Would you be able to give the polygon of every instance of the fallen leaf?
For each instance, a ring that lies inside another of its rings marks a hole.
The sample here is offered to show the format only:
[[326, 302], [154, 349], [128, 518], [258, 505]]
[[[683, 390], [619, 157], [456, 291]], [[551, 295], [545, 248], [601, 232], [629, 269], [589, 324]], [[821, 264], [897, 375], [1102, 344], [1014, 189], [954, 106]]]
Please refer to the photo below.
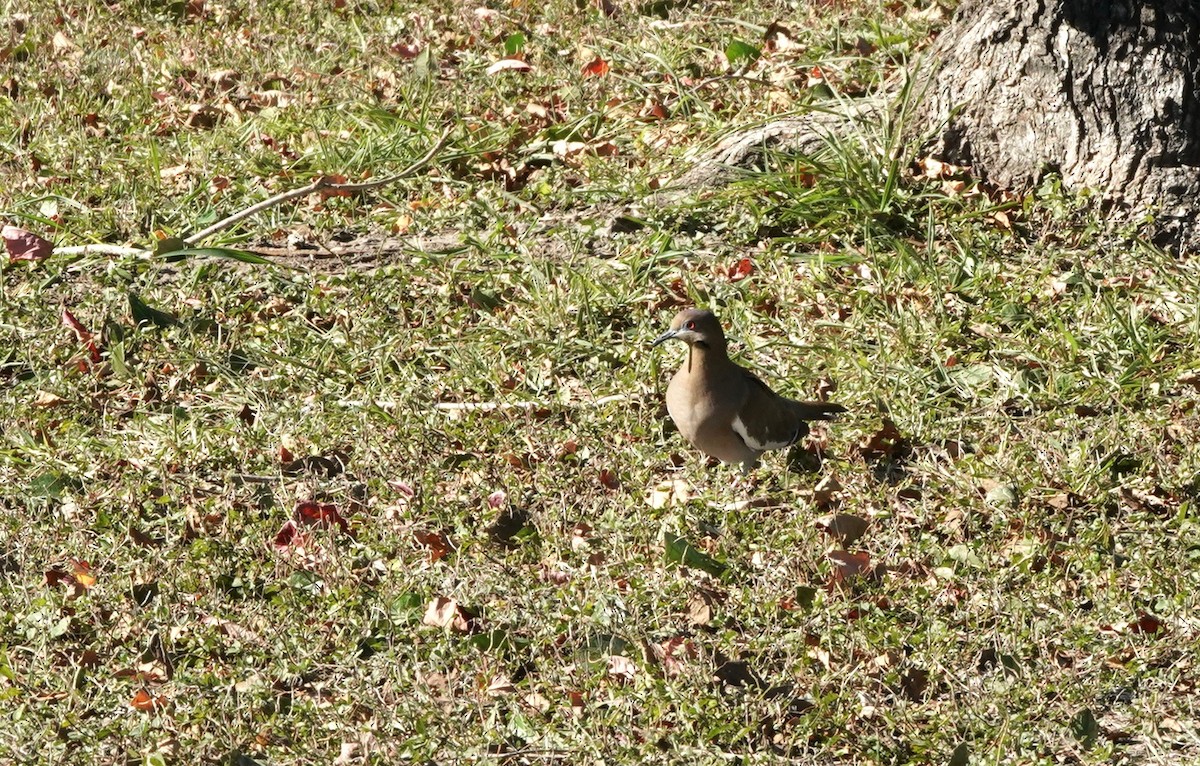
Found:
[[423, 624], [449, 630], [456, 633], [464, 634], [470, 632], [474, 626], [474, 616], [460, 605], [456, 600], [443, 596], [438, 596], [429, 602], [422, 620]]
[[601, 469], [598, 478], [600, 484], [606, 489], [611, 491], [615, 491], [620, 488], [620, 483], [615, 473], [607, 469]]
[[761, 55], [761, 50], [755, 46], [736, 38], [730, 41], [724, 52], [726, 59], [730, 66], [737, 66], [742, 63], [753, 64]]
[[727, 269], [726, 276], [732, 282], [740, 281], [746, 278], [752, 274], [754, 270], [753, 262], [747, 257], [742, 257]]
[[794, 47], [791, 30], [781, 24], [777, 21], [770, 24], [766, 29], [763, 36], [764, 47], [768, 52], [785, 51]]
[[390, 46], [390, 50], [401, 58], [408, 60], [414, 59], [422, 52], [422, 47], [418, 44], [401, 43], [397, 42]]
[[1141, 613], [1136, 621], [1130, 625], [1129, 632], [1133, 634], [1157, 635], [1166, 631], [1165, 627], [1160, 619], [1153, 615], [1145, 612]]
[[302, 545], [307, 536], [302, 535], [294, 521], [288, 520], [281, 528], [274, 538], [273, 543], [276, 548], [281, 549], [287, 548], [296, 545]]
[[23, 261], [41, 261], [48, 257], [53, 251], [53, 244], [37, 235], [15, 226], [5, 225], [0, 231], [0, 235], [4, 240], [6, 250], [9, 255], [10, 262]]
[[834, 475], [831, 474], [820, 481], [813, 490], [813, 502], [819, 509], [824, 510], [830, 507], [833, 503], [836, 495], [841, 491], [842, 487]]
[[519, 72], [528, 72], [532, 70], [532, 66], [523, 60], [514, 58], [505, 58], [497, 61], [487, 68], [486, 74], [490, 76], [506, 71]]
[[815, 524], [845, 547], [851, 545], [862, 537], [869, 527], [869, 521], [855, 515], [839, 513], [822, 517], [816, 520]]
[[677, 636], [662, 642], [654, 647], [654, 653], [661, 663], [665, 674], [669, 677], [675, 677], [684, 672], [688, 665], [694, 663], [698, 656], [698, 651], [692, 640]]
[[838, 550], [828, 553], [828, 557], [835, 565], [832, 582], [836, 583], [865, 574], [871, 570], [871, 560], [869, 554], [862, 552], [851, 553], [846, 551]]
[[415, 497], [415, 489], [409, 484], [400, 480], [387, 480], [387, 486], [395, 491], [404, 498], [410, 500]]
[[56, 56], [65, 56], [73, 52], [78, 50], [77, 46], [69, 39], [65, 33], [60, 30], [55, 32], [52, 38], [52, 46]]
[[135, 709], [141, 712], [152, 712], [161, 707], [165, 704], [165, 699], [162, 695], [157, 696], [153, 696], [145, 689], [140, 689], [129, 704]]
[[91, 567], [88, 562], [79, 560], [72, 560], [72, 574], [76, 582], [88, 590], [96, 584], [97, 578], [91, 574]]
[[515, 693], [516, 689], [514, 682], [506, 675], [501, 673], [493, 677], [486, 689], [486, 693], [490, 696], [496, 697]]
[[360, 746], [358, 743], [350, 742], [343, 742], [340, 747], [340, 751], [338, 756], [332, 762], [333, 766], [348, 766], [353, 762], [355, 753], [359, 750]]
[[81, 597], [92, 587], [96, 584], [97, 578], [91, 574], [91, 566], [87, 561], [73, 559], [68, 562], [56, 564], [44, 572], [45, 583], [51, 587], [62, 586], [66, 588], [68, 600], [74, 600]]
[[663, 536], [667, 560], [694, 569], [698, 569], [718, 578], [722, 577], [728, 569], [727, 565], [715, 559], [702, 551], [685, 539], [668, 531], [664, 531]]
[[607, 666], [608, 675], [615, 680], [622, 683], [631, 683], [637, 675], [637, 668], [633, 661], [628, 658], [621, 655], [609, 655]]
[[659, 509], [686, 504], [691, 497], [692, 488], [686, 481], [679, 479], [673, 479], [658, 484], [647, 493], [646, 502], [651, 508]]
[[865, 459], [880, 458], [892, 459], [901, 453], [906, 446], [905, 438], [898, 429], [893, 421], [888, 418], [883, 418], [881, 427], [859, 445], [858, 451]]
[[551, 151], [557, 156], [564, 159], [573, 157], [587, 150], [588, 146], [585, 142], [577, 141], [570, 141], [563, 139], [555, 141], [551, 144]]
[[319, 526], [325, 528], [336, 526], [344, 533], [349, 532], [349, 524], [333, 504], [318, 503], [311, 501], [304, 501], [297, 504], [294, 513], [294, 520], [309, 526]]
[[572, 529], [571, 550], [578, 551], [586, 549], [590, 546], [590, 539], [593, 531], [593, 527], [585, 522], [577, 522]]
[[39, 389], [36, 393], [32, 404], [34, 407], [47, 408], [59, 406], [68, 403], [68, 400], [53, 393]]
[[610, 68], [608, 63], [600, 57], [597, 57], [582, 68], [582, 76], [586, 77], [591, 76], [601, 77], [607, 74]]
[[687, 606], [687, 615], [690, 623], [697, 626], [705, 626], [711, 623], [712, 617], [712, 609], [711, 600], [705, 597], [701, 594], [695, 594], [689, 600]]
[[413, 532], [414, 538], [418, 545], [426, 549], [429, 563], [434, 563], [448, 556], [452, 548], [450, 541], [446, 535], [440, 532], [421, 530]]
[[74, 332], [78, 340], [84, 344], [88, 351], [90, 360], [95, 363], [100, 361], [100, 352], [92, 334], [68, 309], [63, 308], [61, 317], [63, 324]]

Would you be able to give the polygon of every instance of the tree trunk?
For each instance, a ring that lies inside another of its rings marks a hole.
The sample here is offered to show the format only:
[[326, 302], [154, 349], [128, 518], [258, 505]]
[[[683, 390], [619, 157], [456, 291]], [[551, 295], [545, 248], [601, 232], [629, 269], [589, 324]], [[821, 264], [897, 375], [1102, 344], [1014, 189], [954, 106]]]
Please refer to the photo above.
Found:
[[1034, 186], [1047, 172], [1059, 173], [1066, 189], [1096, 189], [1125, 216], [1153, 215], [1159, 243], [1181, 250], [1196, 250], [1200, 242], [1200, 91], [1200, 1], [1183, 0], [964, 0], [953, 20], [931, 49], [918, 125], [936, 135], [931, 153], [945, 161], [972, 166], [976, 175], [1000, 187], [1022, 191]]

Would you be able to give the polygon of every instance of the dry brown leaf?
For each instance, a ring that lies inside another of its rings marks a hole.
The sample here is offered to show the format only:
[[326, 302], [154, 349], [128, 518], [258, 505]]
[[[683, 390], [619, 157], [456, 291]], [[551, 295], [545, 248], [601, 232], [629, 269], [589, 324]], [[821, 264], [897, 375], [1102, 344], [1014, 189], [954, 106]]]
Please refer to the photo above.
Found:
[[658, 509], [677, 506], [686, 504], [692, 498], [692, 487], [686, 481], [679, 479], [674, 479], [659, 483], [647, 493], [646, 502], [651, 508]]
[[427, 530], [417, 530], [412, 533], [416, 543], [426, 550], [428, 563], [434, 563], [448, 556], [452, 549], [452, 545], [449, 539], [444, 533]]
[[831, 474], [823, 479], [814, 487], [813, 494], [813, 502], [819, 509], [824, 510], [834, 503], [836, 495], [841, 491], [842, 486], [838, 481], [835, 476]]
[[877, 458], [881, 457], [891, 459], [900, 453], [906, 445], [905, 438], [898, 429], [893, 421], [888, 418], [883, 418], [881, 427], [859, 445], [858, 451], [866, 459]]
[[689, 665], [694, 663], [698, 656], [698, 651], [692, 640], [677, 636], [666, 640], [654, 647], [654, 653], [660, 660], [665, 674], [669, 677], [675, 677], [681, 674]]
[[608, 673], [609, 677], [621, 683], [631, 683], [637, 675], [637, 668], [633, 661], [626, 657], [619, 655], [610, 655], [608, 658]]
[[514, 693], [516, 689], [515, 685], [507, 675], [500, 673], [493, 677], [487, 687], [486, 692], [489, 696], [497, 697]]
[[691, 597], [687, 605], [687, 616], [692, 625], [703, 626], [710, 624], [712, 617], [712, 608], [711, 601], [700, 594], [696, 594]]
[[47, 408], [59, 406], [68, 403], [68, 400], [53, 393], [39, 389], [36, 393], [32, 404], [34, 407]]
[[863, 575], [871, 570], [871, 557], [865, 552], [850, 552], [838, 550], [828, 553], [828, 557], [835, 565], [833, 576], [833, 582], [835, 583]]
[[870, 524], [869, 520], [850, 514], [839, 513], [825, 516], [814, 521], [816, 525], [836, 540], [844, 547], [851, 545], [860, 539], [866, 532]]
[[455, 600], [444, 596], [438, 596], [429, 602], [422, 621], [426, 625], [446, 629], [456, 633], [467, 633], [472, 630], [474, 617]]

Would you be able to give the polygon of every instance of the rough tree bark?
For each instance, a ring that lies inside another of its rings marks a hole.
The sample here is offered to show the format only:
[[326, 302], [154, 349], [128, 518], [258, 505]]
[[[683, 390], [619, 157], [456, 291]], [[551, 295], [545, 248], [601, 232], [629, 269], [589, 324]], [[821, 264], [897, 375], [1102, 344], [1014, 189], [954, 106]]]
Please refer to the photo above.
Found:
[[1160, 243], [1182, 250], [1200, 250], [1200, 43], [1200, 1], [1183, 0], [965, 0], [925, 58], [935, 64], [927, 69], [920, 125], [936, 134], [931, 154], [952, 163], [971, 165], [979, 176], [1000, 187], [1022, 190], [1036, 184], [1046, 172], [1058, 172], [1068, 190], [1098, 189], [1117, 211], [1128, 215], [1155, 214]]

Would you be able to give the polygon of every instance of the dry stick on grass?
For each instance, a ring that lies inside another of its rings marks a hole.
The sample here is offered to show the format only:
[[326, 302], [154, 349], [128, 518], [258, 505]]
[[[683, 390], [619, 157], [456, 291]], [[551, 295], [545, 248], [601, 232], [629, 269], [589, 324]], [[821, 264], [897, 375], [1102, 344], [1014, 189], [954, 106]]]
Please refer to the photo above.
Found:
[[[287, 201], [310, 194], [323, 191], [334, 193], [347, 192], [359, 192], [388, 185], [411, 176], [428, 164], [448, 140], [451, 130], [447, 128], [424, 155], [403, 170], [383, 178], [361, 183], [335, 183], [330, 181], [330, 176], [321, 176], [308, 185], [281, 193], [246, 208], [182, 240], [188, 247], [193, 247], [208, 237], [260, 212]], [[151, 253], [147, 249], [106, 244], [92, 244], [54, 249], [56, 254], [71, 255], [93, 254], [116, 255], [134, 255]]]
[[333, 193], [363, 191], [388, 185], [412, 175], [427, 164], [446, 142], [451, 130], [447, 128], [424, 155], [408, 167], [392, 175], [371, 181], [359, 183], [335, 183], [330, 181], [330, 176], [322, 176], [306, 186], [280, 193], [232, 215], [182, 240], [188, 245], [193, 246], [214, 234], [262, 211], [292, 199], [321, 191], [327, 191]]

